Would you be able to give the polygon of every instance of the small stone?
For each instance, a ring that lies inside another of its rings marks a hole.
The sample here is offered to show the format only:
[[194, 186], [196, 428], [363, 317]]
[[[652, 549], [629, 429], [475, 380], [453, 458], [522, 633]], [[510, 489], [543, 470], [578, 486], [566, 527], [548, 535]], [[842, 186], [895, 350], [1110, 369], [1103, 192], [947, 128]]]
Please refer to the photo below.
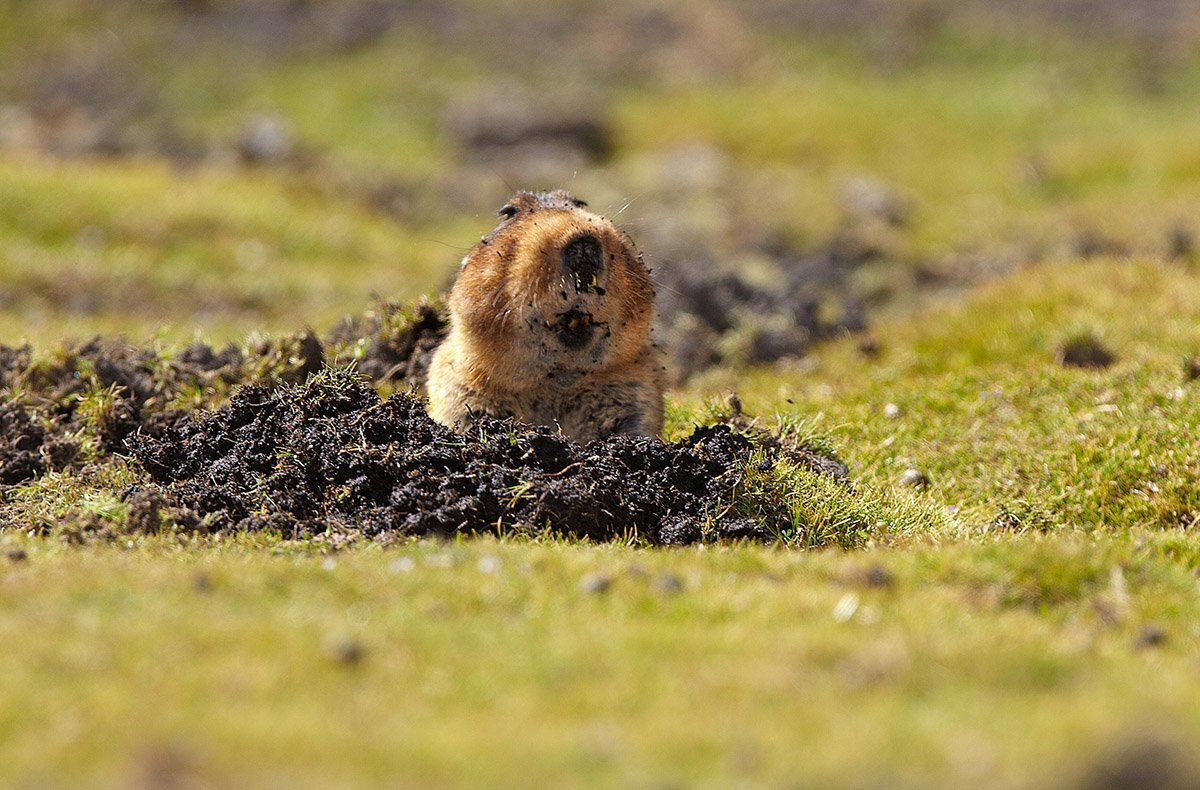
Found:
[[841, 623], [848, 622], [858, 610], [860, 602], [859, 596], [853, 592], [845, 594], [841, 597], [835, 606], [832, 614], [835, 621]]
[[683, 592], [684, 588], [684, 584], [681, 578], [671, 573], [661, 573], [655, 577], [652, 583], [652, 589], [661, 594], [671, 596]]
[[870, 219], [880, 220], [894, 227], [901, 227], [908, 223], [910, 212], [908, 202], [899, 192], [886, 182], [872, 175], [864, 174], [847, 180], [841, 185], [840, 194], [842, 208], [852, 216], [861, 220]]
[[894, 578], [890, 572], [881, 564], [875, 563], [868, 567], [864, 574], [864, 581], [866, 586], [874, 588], [883, 588], [890, 587], [894, 582]]
[[360, 663], [365, 656], [365, 650], [361, 643], [351, 639], [340, 639], [331, 644], [329, 651], [329, 658], [336, 663], [349, 666]]
[[1168, 256], [1175, 259], [1191, 257], [1196, 249], [1196, 241], [1192, 230], [1184, 224], [1178, 224], [1172, 228], [1168, 235]]
[[292, 131], [284, 119], [275, 115], [259, 115], [249, 119], [241, 130], [236, 145], [237, 151], [242, 161], [248, 164], [277, 164], [286, 160], [294, 154], [295, 146]]
[[860, 354], [867, 358], [872, 359], [879, 357], [882, 351], [882, 347], [877, 339], [869, 335], [865, 335], [859, 338], [857, 346]]
[[897, 419], [903, 414], [901, 409], [896, 403], [887, 403], [883, 408], [883, 415], [889, 419]]
[[388, 568], [389, 572], [396, 574], [401, 573], [410, 573], [415, 567], [415, 562], [412, 557], [404, 556], [396, 559], [389, 563]]
[[928, 488], [930, 481], [927, 475], [921, 471], [916, 469], [910, 468], [905, 471], [901, 477], [900, 483], [905, 486], [921, 490]]
[[1162, 646], [1166, 643], [1168, 636], [1167, 632], [1163, 627], [1156, 624], [1146, 624], [1140, 628], [1135, 638], [1134, 646], [1140, 649], [1158, 647]]
[[1089, 333], [1082, 333], [1067, 339], [1060, 347], [1057, 355], [1059, 363], [1065, 366], [1092, 369], [1098, 369], [1110, 367], [1116, 360], [1115, 354], [1103, 344], [1099, 338]]
[[607, 574], [601, 573], [592, 573], [583, 577], [580, 582], [580, 591], [589, 595], [601, 595], [607, 593], [611, 588], [613, 584], [613, 578]]

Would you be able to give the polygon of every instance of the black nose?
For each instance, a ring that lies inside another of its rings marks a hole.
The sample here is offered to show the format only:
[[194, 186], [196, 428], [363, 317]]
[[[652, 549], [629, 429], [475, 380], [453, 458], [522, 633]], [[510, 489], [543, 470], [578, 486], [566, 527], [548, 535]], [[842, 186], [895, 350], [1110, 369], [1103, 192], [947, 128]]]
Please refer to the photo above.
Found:
[[597, 289], [597, 281], [603, 267], [603, 249], [598, 239], [590, 234], [583, 234], [574, 238], [563, 247], [561, 255], [565, 272], [571, 277], [576, 290], [580, 292], [589, 292]]

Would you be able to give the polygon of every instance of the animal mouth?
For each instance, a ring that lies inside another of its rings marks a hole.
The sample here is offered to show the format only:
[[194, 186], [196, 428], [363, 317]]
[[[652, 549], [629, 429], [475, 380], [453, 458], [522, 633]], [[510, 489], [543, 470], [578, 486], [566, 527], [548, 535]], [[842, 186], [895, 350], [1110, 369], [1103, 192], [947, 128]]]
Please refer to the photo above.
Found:
[[597, 284], [604, 265], [604, 252], [600, 241], [591, 233], [584, 233], [574, 238], [563, 247], [561, 254], [564, 271], [570, 278], [575, 290], [580, 293], [596, 292], [603, 296], [603, 289]]
[[557, 320], [549, 325], [557, 338], [566, 348], [577, 349], [586, 346], [592, 339], [598, 324], [591, 314], [574, 308], [558, 315]]

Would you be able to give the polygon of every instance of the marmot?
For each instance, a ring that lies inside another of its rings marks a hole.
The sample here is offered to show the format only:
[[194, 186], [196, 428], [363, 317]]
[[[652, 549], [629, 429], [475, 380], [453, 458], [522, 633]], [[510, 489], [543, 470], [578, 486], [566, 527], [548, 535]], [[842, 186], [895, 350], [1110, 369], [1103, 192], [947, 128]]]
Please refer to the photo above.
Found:
[[430, 414], [438, 423], [468, 429], [474, 415], [486, 415], [553, 427], [575, 440], [588, 441], [614, 434], [659, 435], [663, 420], [662, 377], [657, 352], [649, 337], [655, 295], [649, 273], [630, 239], [607, 220], [585, 209], [586, 203], [560, 190], [547, 193], [519, 192], [500, 210], [501, 223], [464, 257], [449, 298], [450, 332], [433, 356], [427, 382]]

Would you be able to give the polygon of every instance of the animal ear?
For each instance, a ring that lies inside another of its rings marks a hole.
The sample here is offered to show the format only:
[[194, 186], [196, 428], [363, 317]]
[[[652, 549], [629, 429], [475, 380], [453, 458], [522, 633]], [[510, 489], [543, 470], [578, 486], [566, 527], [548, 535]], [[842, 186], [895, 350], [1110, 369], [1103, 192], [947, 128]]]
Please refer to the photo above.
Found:
[[505, 219], [510, 219], [519, 212], [519, 208], [515, 205], [511, 204], [507, 204], [497, 212], [499, 216]]

